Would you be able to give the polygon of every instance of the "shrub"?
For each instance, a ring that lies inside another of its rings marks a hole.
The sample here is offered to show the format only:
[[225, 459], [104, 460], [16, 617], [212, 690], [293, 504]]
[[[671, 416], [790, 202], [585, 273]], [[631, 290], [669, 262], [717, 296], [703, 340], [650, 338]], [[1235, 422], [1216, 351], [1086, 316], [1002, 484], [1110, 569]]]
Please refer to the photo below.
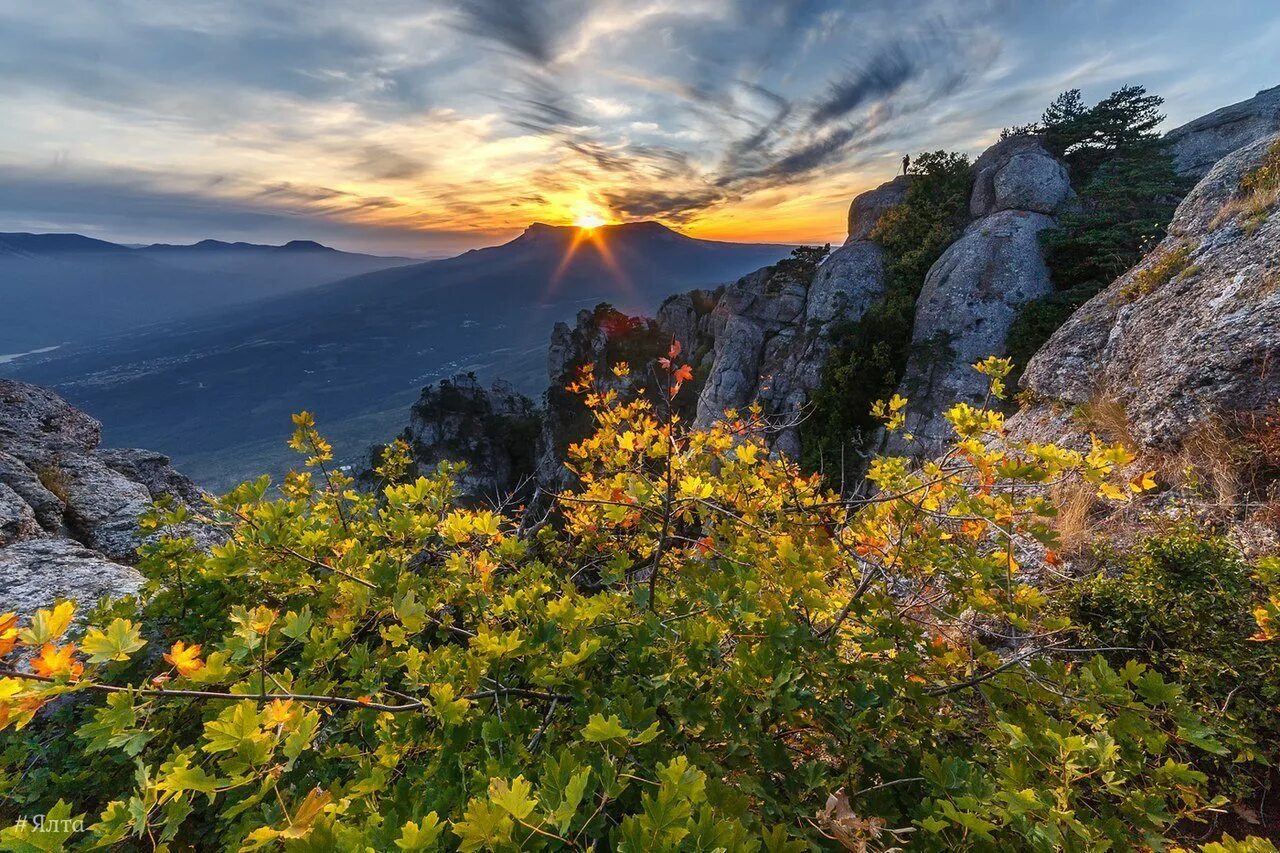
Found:
[[766, 293], [773, 295], [780, 294], [789, 284], [797, 284], [806, 288], [810, 285], [822, 260], [830, 253], [830, 243], [820, 247], [814, 246], [801, 246], [793, 249], [789, 257], [781, 260], [773, 265], [765, 289]]
[[1263, 163], [1242, 177], [1237, 193], [1225, 203], [1212, 222], [1211, 227], [1216, 228], [1228, 220], [1238, 220], [1247, 234], [1251, 234], [1268, 220], [1272, 210], [1280, 203], [1280, 140], [1270, 146]]
[[1271, 560], [1255, 573], [1224, 541], [1189, 527], [1150, 539], [1131, 554], [1105, 558], [1103, 570], [1064, 596], [1064, 604], [1083, 644], [1124, 650], [1107, 653], [1113, 664], [1134, 657], [1182, 685], [1187, 697], [1218, 731], [1222, 746], [1213, 746], [1196, 762], [1212, 775], [1215, 785], [1235, 798], [1249, 799], [1264, 791], [1270, 769], [1280, 757], [1280, 645], [1258, 637], [1259, 623], [1253, 611], [1264, 604], [1277, 579]]
[[[845, 502], [767, 451], [753, 416], [690, 433], [646, 396], [625, 400], [586, 370], [577, 381], [598, 429], [570, 452], [582, 487], [559, 497], [560, 522], [521, 535], [516, 519], [455, 505], [447, 470], [362, 495], [324, 464], [331, 453], [308, 415], [299, 415], [293, 446], [310, 449], [306, 471], [289, 475], [274, 498], [265, 479], [242, 485], [210, 506], [231, 538], [205, 555], [188, 540], [160, 538], [144, 547], [142, 596], [101, 608], [72, 642], [70, 602], [36, 614], [26, 626], [0, 616], [0, 654], [37, 655], [34, 673], [8, 666], [0, 676], [6, 811], [85, 819], [86, 831], [65, 840], [80, 846], [200, 844], [234, 848], [735, 850], [882, 849], [909, 837], [914, 850], [1160, 848], [1180, 820], [1192, 820], [1214, 805], [1192, 760], [1217, 743], [1181, 688], [1142, 662], [1114, 662], [1063, 639], [1070, 622], [1046, 607], [1050, 590], [1026, 582], [1043, 571], [1031, 543], [1053, 546], [1050, 507], [1029, 485], [1079, 483], [1108, 494], [1127, 492], [1124, 449], [1099, 444], [1086, 454], [1000, 440], [1001, 415], [958, 405], [947, 414], [958, 436], [946, 463], [911, 472], [903, 460], [879, 459], [871, 468], [877, 498]], [[6, 847], [47, 845], [28, 825], [0, 830]], [[394, 446], [379, 475], [396, 483], [408, 459]], [[157, 508], [146, 522], [163, 527], [186, 520], [186, 510]], [[668, 366], [668, 394], [684, 370]]]

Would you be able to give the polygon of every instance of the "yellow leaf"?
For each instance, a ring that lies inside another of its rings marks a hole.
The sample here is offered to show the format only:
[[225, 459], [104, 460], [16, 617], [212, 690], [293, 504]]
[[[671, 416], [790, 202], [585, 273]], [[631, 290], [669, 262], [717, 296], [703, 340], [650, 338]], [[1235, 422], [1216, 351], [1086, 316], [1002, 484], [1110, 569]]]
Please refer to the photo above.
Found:
[[70, 626], [75, 610], [74, 603], [64, 600], [52, 609], [39, 609], [32, 619], [30, 626], [20, 633], [22, 641], [30, 645], [39, 645], [59, 639]]
[[14, 648], [18, 636], [17, 621], [17, 615], [13, 611], [0, 616], [0, 658], [6, 655]]
[[1098, 494], [1100, 496], [1114, 501], [1123, 502], [1128, 500], [1128, 496], [1118, 487], [1112, 483], [1108, 482], [1104, 482], [1099, 485]]

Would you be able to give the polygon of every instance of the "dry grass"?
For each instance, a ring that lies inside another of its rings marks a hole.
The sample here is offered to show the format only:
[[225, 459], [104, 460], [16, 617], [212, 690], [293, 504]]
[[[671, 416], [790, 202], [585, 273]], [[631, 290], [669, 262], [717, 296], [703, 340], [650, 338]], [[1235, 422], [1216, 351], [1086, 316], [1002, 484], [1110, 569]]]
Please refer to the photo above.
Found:
[[68, 488], [65, 476], [60, 469], [54, 466], [47, 466], [38, 470], [37, 477], [43, 486], [65, 504], [68, 500]]
[[1091, 520], [1099, 501], [1095, 487], [1079, 481], [1061, 485], [1053, 490], [1050, 497], [1058, 512], [1054, 520], [1054, 526], [1059, 538], [1059, 546], [1064, 554], [1075, 555], [1083, 552], [1090, 542], [1092, 529]]
[[1184, 440], [1179, 450], [1156, 460], [1159, 479], [1176, 486], [1206, 492], [1212, 503], [1212, 508], [1226, 514], [1234, 514], [1245, 492], [1245, 480], [1238, 439], [1221, 419], [1213, 419], [1200, 426]]
[[1224, 203], [1210, 224], [1212, 230], [1229, 221], [1238, 221], [1246, 234], [1251, 234], [1267, 221], [1273, 209], [1280, 205], [1280, 140], [1271, 146], [1263, 163], [1242, 178], [1238, 192]]
[[1189, 243], [1182, 243], [1164, 252], [1151, 263], [1138, 271], [1119, 293], [1120, 302], [1128, 303], [1147, 295], [1174, 280], [1196, 274], [1199, 268], [1191, 264], [1191, 255], [1194, 247]]
[[1098, 434], [1108, 441], [1120, 444], [1134, 454], [1138, 451], [1139, 445], [1132, 432], [1129, 420], [1123, 404], [1106, 393], [1100, 393], [1092, 399], [1078, 408], [1077, 413], [1089, 430]]

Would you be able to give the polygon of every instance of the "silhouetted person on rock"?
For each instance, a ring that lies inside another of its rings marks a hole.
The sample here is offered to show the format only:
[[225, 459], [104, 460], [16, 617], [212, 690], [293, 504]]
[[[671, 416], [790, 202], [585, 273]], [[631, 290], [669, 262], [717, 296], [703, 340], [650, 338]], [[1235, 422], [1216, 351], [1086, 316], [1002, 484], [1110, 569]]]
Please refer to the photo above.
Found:
[[907, 175], [910, 163], [910, 159], [909, 155], [904, 155], [902, 161], [902, 171], [903, 175]]

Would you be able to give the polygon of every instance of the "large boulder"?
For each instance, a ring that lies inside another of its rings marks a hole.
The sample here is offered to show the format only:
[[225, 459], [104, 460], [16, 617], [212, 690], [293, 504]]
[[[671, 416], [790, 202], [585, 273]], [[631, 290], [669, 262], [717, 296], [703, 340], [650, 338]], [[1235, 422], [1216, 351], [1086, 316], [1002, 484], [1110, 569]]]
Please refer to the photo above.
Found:
[[61, 452], [88, 452], [98, 445], [101, 435], [101, 424], [72, 406], [55, 393], [45, 388], [11, 380], [0, 379], [0, 448], [28, 464], [39, 464]]
[[1002, 211], [973, 222], [930, 269], [917, 304], [911, 355], [899, 391], [910, 400], [906, 431], [914, 435], [915, 443], [908, 445], [902, 433], [893, 434], [889, 442], [890, 453], [933, 455], [949, 438], [951, 429], [941, 414], [958, 400], [980, 406], [987, 396], [988, 380], [972, 368], [972, 364], [994, 354], [1004, 354], [1007, 334], [1019, 307], [1052, 291], [1052, 283], [1040, 249], [1039, 232], [1055, 226], [1053, 218], [1038, 212]]
[[5, 579], [0, 585], [0, 612], [11, 611], [28, 615], [40, 608], [49, 607], [61, 600], [71, 599], [86, 607], [103, 597], [114, 597], [136, 593], [144, 580], [136, 569], [111, 560], [73, 540], [56, 538], [37, 538], [20, 541], [0, 549], [0, 577]]
[[193, 507], [202, 506], [205, 494], [192, 480], [174, 469], [168, 456], [149, 450], [133, 448], [99, 448], [94, 451], [95, 457], [109, 468], [133, 482], [143, 486], [154, 501], [164, 497], [170, 497]]
[[981, 154], [974, 167], [975, 182], [970, 199], [970, 213], [976, 217], [930, 268], [917, 303], [911, 348], [898, 392], [909, 400], [905, 430], [887, 436], [884, 449], [893, 454], [926, 457], [936, 454], [950, 438], [951, 430], [942, 414], [957, 401], [979, 406], [987, 400], [988, 380], [971, 366], [988, 356], [1005, 354], [1008, 333], [1021, 305], [1052, 293], [1053, 287], [1041, 249], [1040, 232], [1057, 225], [1051, 214], [1061, 209], [1072, 195], [1066, 167], [1045, 149], [1039, 136], [1017, 135], [1004, 138]]
[[1051, 215], [1057, 212], [1072, 194], [1069, 175], [1065, 165], [1044, 148], [1039, 137], [1027, 135], [1010, 136], [993, 145], [979, 157], [974, 166], [975, 182], [970, 202], [970, 214], [976, 218], [1005, 210], [1020, 210]]
[[1164, 138], [1178, 174], [1199, 178], [1208, 174], [1219, 160], [1242, 147], [1280, 131], [1280, 85], [1260, 92], [1252, 98], [1217, 110], [1168, 132]]
[[912, 181], [911, 175], [899, 175], [890, 181], [882, 184], [876, 189], [859, 194], [851, 203], [848, 216], [848, 235], [846, 244], [869, 239], [876, 225], [885, 212], [903, 201]]
[[1021, 382], [1040, 402], [1010, 423], [1022, 431], [1043, 418], [1037, 411], [1047, 406], [1088, 403], [1102, 398], [1123, 408], [1132, 437], [1144, 447], [1171, 449], [1212, 418], [1233, 413], [1263, 411], [1280, 400], [1280, 371], [1274, 367], [1280, 354], [1280, 217], [1274, 207], [1252, 218], [1237, 211], [1245, 206], [1237, 195], [1242, 177], [1274, 154], [1280, 135], [1254, 142], [1222, 159], [1184, 200], [1175, 215], [1168, 237], [1143, 261], [1079, 309], [1031, 360]]
[[67, 505], [66, 518], [70, 529], [82, 543], [113, 559], [127, 561], [132, 559], [141, 541], [137, 520], [146, 511], [152, 500], [150, 493], [142, 484], [131, 481], [90, 455], [61, 455], [46, 472], [46, 480]]

